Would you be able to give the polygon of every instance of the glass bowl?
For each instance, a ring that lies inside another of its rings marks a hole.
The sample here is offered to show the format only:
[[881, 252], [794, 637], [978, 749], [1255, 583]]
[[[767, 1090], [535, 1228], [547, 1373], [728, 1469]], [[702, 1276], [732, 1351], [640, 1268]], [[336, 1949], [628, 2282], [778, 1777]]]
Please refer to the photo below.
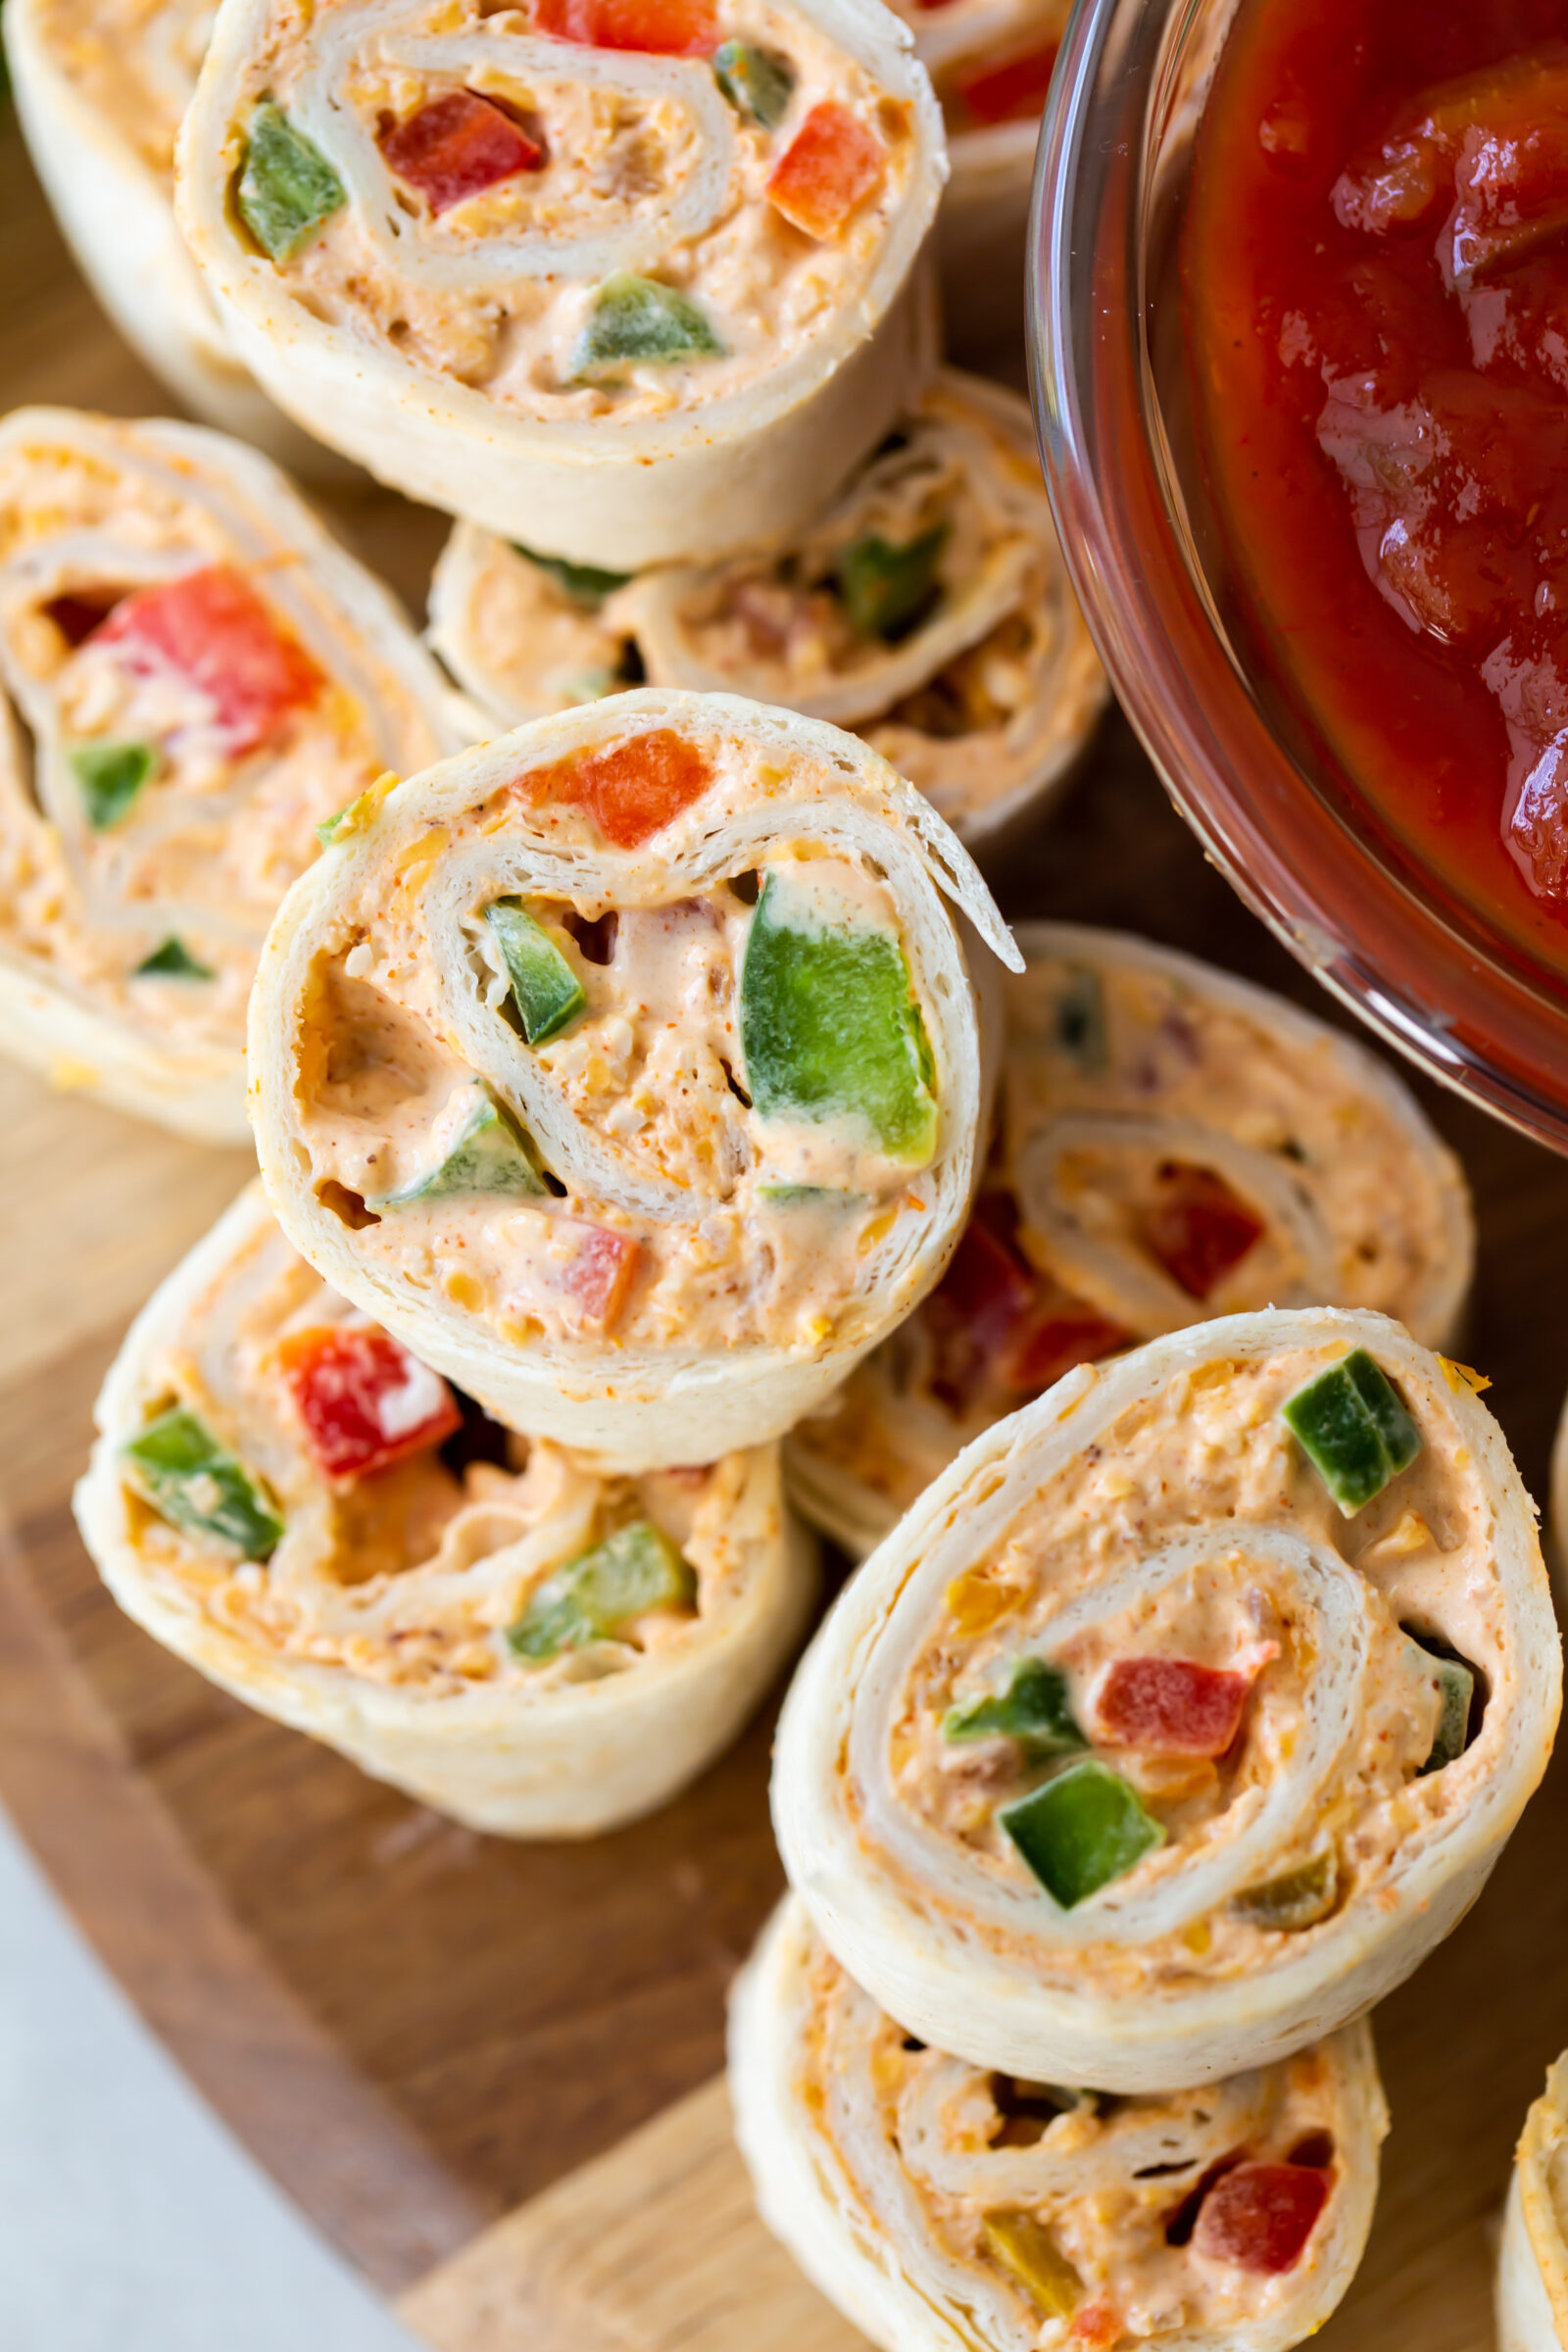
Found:
[[1175, 257], [1193, 135], [1236, 0], [1081, 0], [1059, 58], [1037, 160], [1027, 290], [1032, 392], [1063, 547], [1087, 616], [1121, 701], [1175, 803], [1239, 893], [1318, 978], [1390, 1043], [1454, 1089], [1559, 1150], [1568, 1151], [1568, 1003], [1558, 979], [1446, 897], [1412, 853], [1389, 837], [1286, 706], [1229, 614], [1225, 576], [1194, 455], [1185, 384]]

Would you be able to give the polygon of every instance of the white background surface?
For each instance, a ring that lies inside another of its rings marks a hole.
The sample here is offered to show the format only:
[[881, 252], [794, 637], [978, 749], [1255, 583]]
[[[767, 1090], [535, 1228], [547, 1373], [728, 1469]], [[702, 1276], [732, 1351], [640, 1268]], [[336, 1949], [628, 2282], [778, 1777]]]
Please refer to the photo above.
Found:
[[190, 2089], [70, 1924], [0, 1813], [0, 2346], [7, 2352], [412, 2352], [412, 2340], [307, 2226]]

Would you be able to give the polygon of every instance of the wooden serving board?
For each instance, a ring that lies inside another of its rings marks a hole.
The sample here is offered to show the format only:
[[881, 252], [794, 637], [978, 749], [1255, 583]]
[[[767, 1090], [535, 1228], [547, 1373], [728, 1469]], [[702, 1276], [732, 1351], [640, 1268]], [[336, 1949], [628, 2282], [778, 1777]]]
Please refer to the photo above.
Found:
[[[0, 1064], [0, 1795], [91, 1941], [212, 2104], [320, 2228], [442, 2352], [851, 2352], [858, 2341], [760, 2229], [729, 2137], [720, 2070], [724, 1989], [781, 1884], [764, 1807], [770, 1711], [687, 1795], [649, 1822], [580, 1846], [509, 1845], [452, 1825], [213, 1690], [118, 1613], [81, 1550], [68, 1505], [88, 1446], [92, 1396], [130, 1313], [244, 1180], [246, 1156], [186, 1146]], [[1322, 2336], [1325, 2352], [1478, 2352], [1490, 2342], [1490, 2230], [1524, 2110], [1568, 2034], [1568, 1784], [1555, 1769], [1470, 1920], [1379, 2015], [1379, 2042], [1395, 2120], [1372, 2247], [1349, 2298]], [[1004, 911], [1116, 923], [1189, 950], [1333, 1011], [1239, 904], [1175, 818], [1124, 724], [1104, 728], [1070, 803], [997, 877]], [[1538, 1495], [1568, 1373], [1568, 1164], [1424, 1088], [1476, 1187], [1483, 1243], [1469, 1353], [1495, 1381], [1493, 1400]], [[11, 126], [0, 137], [7, 397], [148, 414], [168, 405], [100, 318], [63, 254]], [[332, 500], [346, 534], [418, 607], [443, 521], [368, 488]]]

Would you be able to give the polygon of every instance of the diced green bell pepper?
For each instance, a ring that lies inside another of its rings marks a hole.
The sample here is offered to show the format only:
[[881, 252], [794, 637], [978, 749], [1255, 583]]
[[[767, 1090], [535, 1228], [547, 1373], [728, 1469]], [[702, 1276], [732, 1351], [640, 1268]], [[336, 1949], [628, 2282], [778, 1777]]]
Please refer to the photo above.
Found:
[[106, 830], [123, 819], [158, 765], [158, 754], [152, 746], [137, 742], [84, 743], [74, 748], [68, 757], [79, 786], [89, 824], [96, 831]]
[[236, 199], [239, 215], [259, 246], [275, 262], [291, 260], [347, 201], [345, 188], [333, 167], [311, 140], [298, 130], [272, 99], [265, 99], [255, 108], [249, 122]]
[[1440, 1770], [1462, 1755], [1469, 1742], [1469, 1727], [1476, 1686], [1476, 1673], [1465, 1661], [1437, 1648], [1430, 1641], [1405, 1626], [1404, 1632], [1434, 1672], [1439, 1685], [1440, 1712], [1434, 1742], [1417, 1778]]
[[631, 1523], [555, 1571], [534, 1591], [520, 1618], [508, 1630], [507, 1641], [515, 1656], [541, 1660], [613, 1637], [619, 1627], [655, 1611], [689, 1608], [697, 1595], [695, 1574], [670, 1540], [649, 1520]]
[[622, 270], [602, 281], [594, 296], [592, 308], [570, 362], [573, 380], [590, 381], [612, 377], [639, 365], [671, 365], [690, 359], [723, 356], [726, 348], [698, 305], [674, 287]]
[[543, 1196], [548, 1190], [535, 1162], [529, 1138], [508, 1110], [483, 1089], [477, 1089], [473, 1110], [441, 1162], [392, 1194], [368, 1202], [377, 1212], [461, 1195]]
[[1083, 1748], [1090, 1744], [1072, 1714], [1067, 1679], [1060, 1668], [1035, 1656], [1015, 1660], [1005, 1690], [948, 1709], [943, 1719], [942, 1737], [949, 1741], [965, 1741], [1000, 1736], [1018, 1740], [1031, 1756], [1045, 1756]]
[[834, 564], [838, 592], [853, 626], [862, 635], [894, 642], [910, 633], [928, 614], [940, 596], [939, 563], [951, 531], [946, 522], [936, 524], [900, 546], [873, 532], [842, 548]]
[[1029, 2211], [990, 2211], [981, 2215], [982, 2234], [988, 2250], [1021, 2286], [1048, 2319], [1069, 2320], [1083, 2298], [1083, 2279], [1074, 2266], [1057, 2246], [1047, 2225]]
[[1419, 1456], [1425, 1444], [1420, 1430], [1394, 1385], [1365, 1348], [1357, 1348], [1299, 1389], [1282, 1407], [1282, 1415], [1345, 1517], [1354, 1516]]
[[1165, 1842], [1166, 1834], [1126, 1780], [1097, 1759], [1088, 1758], [1065, 1769], [1034, 1790], [998, 1811], [997, 1818], [1037, 1879], [1061, 1908], [1072, 1909]]
[[1340, 1873], [1337, 1853], [1331, 1847], [1292, 1871], [1239, 1891], [1231, 1900], [1230, 1911], [1245, 1923], [1268, 1930], [1296, 1933], [1317, 1923], [1332, 1911], [1338, 1898]]
[[564, 954], [519, 899], [508, 896], [485, 907], [485, 919], [500, 947], [511, 980], [512, 994], [527, 1044], [538, 1047], [561, 1032], [586, 1007], [586, 992]]
[[156, 976], [194, 980], [210, 980], [216, 977], [215, 971], [195, 957], [176, 935], [170, 935], [134, 968], [134, 976]]
[[570, 602], [585, 611], [597, 611], [613, 592], [628, 582], [634, 575], [628, 572], [619, 572], [539, 553], [514, 540], [511, 545], [518, 556], [551, 578]]
[[1088, 966], [1073, 966], [1068, 972], [1054, 1004], [1056, 1042], [1088, 1074], [1103, 1070], [1109, 1054], [1104, 990], [1100, 975]]
[[190, 1534], [216, 1539], [258, 1562], [268, 1561], [284, 1533], [283, 1523], [266, 1493], [235, 1456], [220, 1446], [200, 1419], [185, 1407], [173, 1406], [155, 1418], [122, 1450], [122, 1457], [145, 1499], [167, 1521]]
[[895, 934], [834, 907], [823, 896], [777, 867], [768, 870], [748, 933], [741, 977], [741, 1042], [752, 1103], [759, 1117], [862, 1115], [888, 1156], [914, 1165], [929, 1160], [936, 1145], [937, 1111], [930, 1052], [903, 950]]
[[759, 1200], [774, 1207], [822, 1207], [847, 1208], [860, 1203], [865, 1197], [844, 1189], [807, 1184], [764, 1183], [757, 1185], [756, 1196]]
[[734, 39], [723, 42], [713, 55], [713, 70], [720, 88], [736, 111], [770, 129], [777, 127], [787, 111], [796, 80], [794, 69], [785, 57]]

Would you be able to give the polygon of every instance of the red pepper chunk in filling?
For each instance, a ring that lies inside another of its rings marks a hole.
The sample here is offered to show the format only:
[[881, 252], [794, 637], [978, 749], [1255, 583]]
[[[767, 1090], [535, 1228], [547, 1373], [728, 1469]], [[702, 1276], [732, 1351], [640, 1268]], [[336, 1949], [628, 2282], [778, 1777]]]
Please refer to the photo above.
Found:
[[448, 1385], [378, 1328], [332, 1326], [290, 1334], [280, 1343], [276, 1358], [318, 1463], [331, 1479], [359, 1478], [445, 1441], [462, 1426], [462, 1415]]
[[1190, 1163], [1167, 1161], [1158, 1169], [1156, 1198], [1140, 1222], [1142, 1239], [1152, 1254], [1185, 1293], [1198, 1299], [1205, 1298], [1223, 1277], [1241, 1262], [1264, 1232], [1263, 1222], [1215, 1171]]
[[1006, 122], [1029, 120], [1042, 115], [1058, 53], [1058, 43], [1054, 40], [1000, 61], [957, 70], [953, 76], [953, 89], [970, 122], [977, 127], [989, 127]]
[[713, 778], [704, 755], [671, 729], [657, 729], [599, 752], [591, 752], [518, 778], [514, 789], [532, 806], [550, 802], [576, 808], [590, 817], [607, 843], [625, 850], [639, 847], [704, 795]]
[[1211, 2187], [1200, 2209], [1192, 2241], [1194, 2251], [1202, 2258], [1261, 2274], [1278, 2274], [1290, 2270], [1298, 2260], [1329, 2196], [1330, 2183], [1325, 2172], [1294, 2164], [1244, 2163], [1225, 2173]]
[[1100, 1685], [1095, 1703], [1100, 1732], [1109, 1743], [1160, 1752], [1211, 1757], [1223, 1754], [1235, 1740], [1252, 1681], [1246, 1675], [1212, 1669], [1191, 1660], [1148, 1656], [1117, 1660], [1107, 1669]]
[[788, 220], [818, 241], [836, 233], [859, 202], [879, 184], [885, 172], [885, 151], [880, 141], [848, 108], [828, 100], [811, 109], [766, 185], [767, 198]]
[[574, 1249], [562, 1276], [562, 1286], [589, 1322], [607, 1330], [621, 1312], [635, 1268], [640, 1247], [635, 1239], [586, 1221], [562, 1219], [563, 1228], [572, 1238]]
[[708, 56], [718, 46], [719, 35], [713, 0], [534, 0], [532, 25], [541, 33], [589, 47], [678, 56]]
[[436, 216], [507, 178], [542, 168], [545, 152], [501, 108], [466, 88], [441, 95], [387, 130], [377, 142], [390, 171], [425, 197]]
[[323, 673], [293, 638], [284, 633], [247, 581], [228, 566], [215, 565], [187, 573], [168, 583], [137, 590], [121, 600], [94, 636], [94, 643], [119, 645], [130, 666], [140, 670], [172, 669], [209, 698], [234, 756], [253, 750], [270, 736], [290, 711], [312, 705], [324, 685]]
[[1019, 1396], [1037, 1394], [1079, 1362], [1092, 1361], [1127, 1344], [1130, 1334], [1029, 1265], [1010, 1242], [1017, 1215], [1009, 1194], [991, 1192], [981, 1198], [943, 1279], [920, 1312], [935, 1354], [931, 1385], [938, 1398], [959, 1413], [989, 1388]]

